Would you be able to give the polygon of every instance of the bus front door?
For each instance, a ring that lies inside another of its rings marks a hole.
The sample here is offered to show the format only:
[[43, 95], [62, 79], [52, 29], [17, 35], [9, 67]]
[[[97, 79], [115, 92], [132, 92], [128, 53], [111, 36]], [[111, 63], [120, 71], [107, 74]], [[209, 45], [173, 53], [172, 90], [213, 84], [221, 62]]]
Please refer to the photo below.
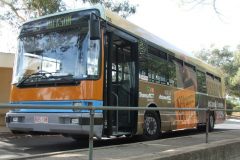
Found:
[[[128, 107], [137, 106], [137, 99], [135, 96], [137, 95], [136, 72], [137, 50], [136, 49], [137, 43], [127, 38], [112, 32], [108, 34], [107, 53], [107, 68], [106, 74], [107, 80], [106, 86], [107, 92], [107, 106], [117, 106]], [[135, 131], [136, 125], [136, 112], [132, 112], [126, 110], [122, 111], [107, 111], [107, 120], [108, 124], [107, 126], [109, 135], [116, 135], [131, 134]]]

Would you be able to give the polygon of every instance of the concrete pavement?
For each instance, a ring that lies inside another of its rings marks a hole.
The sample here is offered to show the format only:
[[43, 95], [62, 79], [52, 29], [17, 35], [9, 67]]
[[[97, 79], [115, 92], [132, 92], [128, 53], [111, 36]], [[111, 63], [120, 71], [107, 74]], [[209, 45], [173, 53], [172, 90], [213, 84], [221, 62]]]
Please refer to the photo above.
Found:
[[[236, 160], [240, 157], [240, 153], [238, 148], [240, 147], [240, 130], [229, 130], [225, 131], [221, 131], [210, 133], [209, 138], [209, 143], [205, 144], [205, 133], [190, 136], [178, 137], [177, 138], [161, 139], [153, 141], [148, 141], [129, 144], [120, 145], [105, 147], [94, 148], [94, 160], [159, 160], [164, 160], [168, 159], [173, 160], [231, 160], [229, 159]], [[45, 154], [32, 156], [22, 157], [21, 159], [48, 160], [66, 160], [64, 159], [73, 160], [88, 160], [88, 149], [83, 149], [81, 150], [69, 151], [58, 153]]]
[[[240, 148], [240, 120], [236, 119], [228, 119], [224, 124], [216, 125], [216, 129], [215, 132], [209, 133], [209, 143], [205, 145], [205, 133], [191, 135], [178, 137], [174, 138], [169, 138], [161, 139], [153, 141], [148, 141], [126, 144], [106, 146], [104, 147], [94, 147], [94, 159], [99, 160], [117, 160], [121, 159], [126, 160], [155, 160], [159, 159], [163, 160], [167, 159], [174, 160], [229, 160], [236, 160], [240, 159], [240, 153], [238, 148]], [[67, 151], [33, 155], [11, 155], [12, 159], [25, 159], [48, 160], [61, 160], [65, 159], [72, 160], [78, 160], [76, 159], [87, 160], [88, 158], [88, 149], [80, 149], [74, 150]], [[0, 132], [6, 133], [6, 135], [10, 135], [8, 128], [0, 128]], [[175, 136], [177, 132], [169, 133]], [[111, 143], [111, 141], [104, 141], [107, 142]], [[0, 159], [2, 159], [1, 155]]]

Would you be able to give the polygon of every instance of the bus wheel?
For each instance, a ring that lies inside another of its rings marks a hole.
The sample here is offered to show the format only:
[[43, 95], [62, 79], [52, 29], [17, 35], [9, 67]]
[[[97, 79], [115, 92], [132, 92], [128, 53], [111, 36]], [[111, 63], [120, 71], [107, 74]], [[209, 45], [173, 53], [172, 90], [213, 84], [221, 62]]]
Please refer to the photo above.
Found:
[[12, 130], [11, 129], [11, 133], [14, 134], [24, 134], [26, 133], [22, 131]]
[[146, 112], [144, 118], [144, 136], [145, 138], [150, 140], [157, 139], [160, 137], [160, 121], [159, 117], [156, 112]]
[[[214, 129], [215, 123], [214, 114], [212, 113], [210, 113], [209, 118], [209, 129], [208, 127], [209, 132], [212, 132]], [[199, 124], [197, 125], [197, 129], [200, 131], [204, 131], [205, 133], [206, 129], [206, 123], [203, 125]]]
[[78, 142], [87, 143], [89, 141], [89, 137], [87, 136], [73, 135], [69, 136], [74, 140]]
[[210, 114], [209, 117], [209, 130], [210, 132], [214, 130], [215, 123], [214, 114]]

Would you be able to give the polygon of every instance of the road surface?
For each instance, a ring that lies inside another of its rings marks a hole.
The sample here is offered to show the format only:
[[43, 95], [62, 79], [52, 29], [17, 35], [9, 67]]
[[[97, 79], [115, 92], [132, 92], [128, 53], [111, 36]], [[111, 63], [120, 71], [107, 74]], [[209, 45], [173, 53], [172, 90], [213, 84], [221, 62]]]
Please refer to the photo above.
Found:
[[[0, 134], [0, 159], [12, 158], [36, 154], [37, 154], [66, 151], [77, 149], [88, 149], [88, 142], [78, 142], [70, 138], [67, 138], [60, 135], [37, 135], [33, 136], [29, 135], [22, 135]], [[140, 142], [143, 141], [138, 138], [128, 138], [122, 137], [120, 138], [106, 139], [94, 141], [94, 148], [100, 147], [111, 146], [125, 144]], [[196, 129], [187, 130], [172, 132], [164, 133], [161, 138], [165, 140], [169, 138], [184, 137], [188, 136], [190, 137], [194, 135], [198, 135], [202, 138], [199, 138], [199, 143], [203, 143], [205, 141], [204, 136], [204, 132], [199, 133]], [[240, 136], [240, 120], [232, 119], [228, 119], [225, 123], [217, 125], [215, 127], [214, 133], [231, 130], [238, 130]], [[191, 145], [191, 140], [189, 143], [185, 145]], [[209, 136], [211, 137], [211, 132]], [[236, 132], [231, 132], [234, 133]]]

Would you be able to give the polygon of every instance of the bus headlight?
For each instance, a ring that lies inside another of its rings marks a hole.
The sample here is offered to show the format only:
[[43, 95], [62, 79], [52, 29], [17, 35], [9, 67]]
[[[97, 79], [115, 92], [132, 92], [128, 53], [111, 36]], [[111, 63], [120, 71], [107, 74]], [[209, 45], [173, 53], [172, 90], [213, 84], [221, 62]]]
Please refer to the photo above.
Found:
[[[75, 101], [74, 106], [82, 106], [84, 105], [80, 102], [76, 102]], [[78, 109], [73, 109], [74, 112], [80, 112], [82, 110]]]

